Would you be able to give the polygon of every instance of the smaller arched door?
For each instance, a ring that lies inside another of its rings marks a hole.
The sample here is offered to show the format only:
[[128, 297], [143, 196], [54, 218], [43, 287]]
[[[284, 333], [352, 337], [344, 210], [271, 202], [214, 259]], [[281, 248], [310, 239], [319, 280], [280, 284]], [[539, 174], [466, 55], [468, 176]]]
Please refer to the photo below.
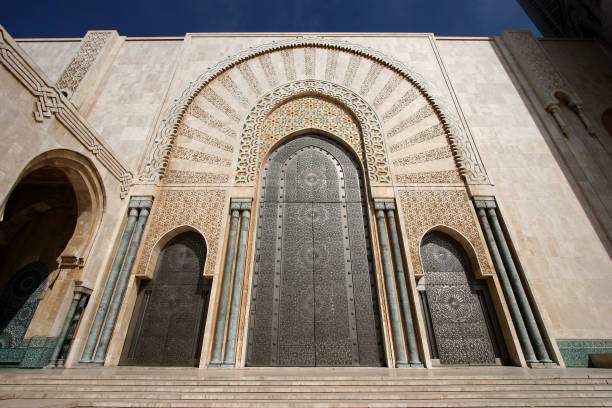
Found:
[[424, 276], [419, 283], [418, 288], [425, 319], [432, 360], [443, 365], [458, 365], [462, 364], [485, 365], [501, 364], [505, 358], [504, 348], [496, 318], [489, 297], [487, 288], [483, 281], [476, 280], [473, 275], [471, 263], [464, 249], [453, 238], [439, 231], [432, 231], [424, 236], [421, 245], [421, 255], [424, 271]]
[[206, 244], [199, 233], [189, 231], [176, 236], [164, 246], [159, 255], [153, 280], [140, 284], [138, 297], [121, 360], [121, 365], [158, 366], [197, 366], [199, 362], [201, 347], [210, 290], [210, 280], [204, 278], [202, 273], [206, 256]]

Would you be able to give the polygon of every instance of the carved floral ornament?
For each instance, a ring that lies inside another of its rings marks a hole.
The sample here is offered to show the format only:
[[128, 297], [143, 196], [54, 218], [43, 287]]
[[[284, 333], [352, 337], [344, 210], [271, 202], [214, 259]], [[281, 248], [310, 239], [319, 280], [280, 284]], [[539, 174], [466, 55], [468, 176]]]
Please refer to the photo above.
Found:
[[[431, 105], [440, 119], [450, 142], [452, 151], [460, 173], [471, 183], [488, 183], [488, 178], [479, 162], [471, 142], [464, 131], [456, 114], [445, 101], [445, 98], [432, 92], [433, 86], [418, 74], [414, 72], [403, 63], [376, 50], [344, 41], [329, 38], [311, 37], [299, 37], [265, 44], [255, 47], [251, 47], [221, 61], [211, 67], [188, 86], [169, 110], [161, 128], [154, 141], [154, 146], [140, 178], [144, 182], [154, 182], [164, 175], [170, 151], [179, 125], [188, 107], [202, 89], [214, 79], [226, 71], [247, 60], [272, 52], [293, 48], [314, 47], [334, 49], [352, 53], [375, 61], [396, 72], [416, 87]], [[241, 175], [243, 170], [239, 169]], [[298, 81], [302, 83], [307, 81]]]
[[362, 143], [357, 144], [347, 141], [359, 154], [363, 147], [370, 182], [387, 184], [391, 182], [380, 122], [374, 112], [365, 101], [352, 91], [339, 85], [324, 81], [312, 80], [296, 81], [280, 87], [265, 95], [252, 109], [246, 119], [243, 129], [240, 145], [239, 156], [235, 181], [239, 184], [255, 182], [259, 168], [265, 155], [278, 139], [262, 137], [262, 128], [265, 120], [272, 111], [292, 98], [304, 95], [321, 95], [337, 101], [346, 106], [355, 115], [361, 129]]

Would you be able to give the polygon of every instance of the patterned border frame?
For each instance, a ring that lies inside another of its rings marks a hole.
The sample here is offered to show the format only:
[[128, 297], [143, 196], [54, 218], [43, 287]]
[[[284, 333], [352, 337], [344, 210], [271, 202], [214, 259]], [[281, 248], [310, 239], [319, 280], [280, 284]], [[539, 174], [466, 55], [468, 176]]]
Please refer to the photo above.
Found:
[[163, 176], [169, 161], [169, 154], [180, 122], [189, 105], [203, 88], [222, 73], [243, 62], [267, 53], [287, 49], [305, 47], [314, 47], [340, 50], [353, 53], [380, 63], [393, 70], [406, 79], [417, 88], [432, 106], [440, 119], [450, 142], [452, 152], [460, 172], [465, 178], [468, 183], [489, 183], [488, 178], [479, 162], [473, 146], [461, 125], [457, 115], [449, 106], [444, 97], [433, 92], [434, 87], [422, 77], [410, 69], [405, 64], [374, 49], [331, 38], [309, 37], [299, 37], [265, 44], [244, 50], [219, 62], [211, 67], [187, 87], [169, 110], [163, 125], [153, 142], [155, 146], [145, 167], [140, 177], [141, 181], [154, 182]]
[[248, 114], [243, 128], [235, 180], [238, 185], [257, 181], [256, 177], [264, 155], [272, 145], [263, 143], [260, 137], [262, 124], [269, 113], [289, 100], [302, 96], [313, 95], [319, 95], [328, 97], [345, 105], [357, 119], [360, 127], [363, 149], [367, 166], [368, 176], [371, 182], [378, 183], [392, 183], [382, 135], [382, 127], [378, 118], [370, 106], [360, 97], [349, 89], [330, 82], [317, 80], [300, 80], [278, 87], [261, 98]]
[[127, 196], [132, 183], [133, 175], [126, 164], [122, 162], [102, 140], [93, 128], [80, 113], [76, 107], [45, 76], [38, 73], [34, 65], [20, 50], [18, 46], [2, 26], [0, 26], [0, 62], [36, 99], [33, 115], [36, 122], [41, 122], [54, 116], [64, 126], [121, 184], [121, 198]]

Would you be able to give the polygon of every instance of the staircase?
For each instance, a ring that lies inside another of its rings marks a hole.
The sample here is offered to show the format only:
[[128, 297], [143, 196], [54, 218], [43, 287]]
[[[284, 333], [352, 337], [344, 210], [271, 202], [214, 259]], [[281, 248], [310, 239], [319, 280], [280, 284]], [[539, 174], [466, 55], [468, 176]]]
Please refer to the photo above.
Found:
[[525, 369], [513, 367], [483, 367], [422, 369], [338, 368], [250, 368], [240, 369], [120, 368], [88, 368], [32, 370], [0, 369], [0, 407], [287, 407], [475, 407], [494, 406], [561, 407], [612, 406], [612, 370], [600, 369]]

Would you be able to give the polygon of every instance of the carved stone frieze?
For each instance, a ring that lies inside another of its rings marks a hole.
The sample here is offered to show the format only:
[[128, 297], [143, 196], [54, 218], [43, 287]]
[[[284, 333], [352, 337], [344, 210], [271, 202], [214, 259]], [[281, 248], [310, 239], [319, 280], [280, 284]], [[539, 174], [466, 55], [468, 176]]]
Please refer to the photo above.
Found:
[[406, 166], [414, 164], [420, 163], [452, 157], [451, 149], [447, 146], [443, 146], [436, 148], [432, 149], [422, 152], [406, 156], [400, 159], [394, 161], [393, 164], [397, 166]]
[[581, 105], [582, 103], [579, 98], [573, 91], [570, 86], [554, 66], [548, 57], [546, 52], [535, 37], [530, 31], [504, 31], [501, 37], [515, 58], [521, 69], [535, 90], [545, 109], [558, 102], [554, 94], [560, 91], [566, 94], [571, 100], [575, 104]]
[[79, 112], [77, 108], [61, 93], [58, 87], [54, 85], [37, 71], [27, 58], [22, 55], [14, 41], [2, 27], [0, 27], [0, 62], [35, 98], [33, 117], [38, 122], [54, 117], [110, 172], [121, 185], [121, 198], [126, 197], [132, 183], [133, 175], [127, 166], [110, 149], [94, 129]]
[[62, 90], [65, 89], [69, 90], [71, 94], [75, 92], [81, 82], [95, 61], [98, 55], [112, 35], [112, 31], [91, 31], [83, 38], [81, 46], [76, 54], [62, 74], [57, 82], [57, 87]]
[[[344, 51], [352, 54], [349, 67], [357, 68], [361, 57], [373, 60], [394, 71], [416, 87], [433, 107], [442, 123], [452, 146], [453, 155], [461, 173], [469, 183], [488, 183], [488, 178], [480, 164], [471, 142], [464, 130], [452, 105], [446, 99], [433, 92], [434, 87], [400, 61], [370, 48], [331, 38], [309, 37], [299, 37], [248, 48], [217, 63], [196, 79], [182, 94], [168, 111], [166, 119], [154, 141], [154, 146], [140, 178], [145, 181], [156, 181], [163, 173], [176, 131], [187, 108], [204, 87], [221, 74], [231, 68], [237, 66], [249, 85], [256, 94], [261, 95], [260, 85], [249, 66], [247, 61], [267, 53], [292, 49], [313, 47]], [[344, 79], [352, 84], [354, 73]], [[347, 74], [353, 72], [347, 69]]]
[[162, 190], [156, 198], [150, 216], [149, 226], [143, 239], [137, 267], [133, 273], [139, 276], [146, 276], [148, 262], [155, 244], [167, 233], [179, 227], [187, 225], [195, 228], [203, 234], [206, 241], [208, 251], [204, 274], [213, 275], [216, 269], [218, 250], [220, 246], [221, 232], [224, 221], [224, 209], [227, 193], [223, 191], [188, 191]]
[[[343, 104], [356, 116], [361, 130], [362, 141], [370, 181], [376, 183], [390, 183], [391, 179], [382, 134], [382, 129], [377, 117], [368, 104], [352, 91], [339, 85], [323, 81], [313, 80], [305, 80], [291, 83], [280, 87], [262, 97], [246, 118], [240, 145], [240, 153], [237, 167], [236, 182], [240, 184], [254, 182], [260, 165], [262, 156], [271, 145], [265, 141], [265, 130], [264, 126], [265, 118], [275, 109], [287, 100], [301, 95], [305, 96], [315, 94], [326, 96]], [[352, 145], [359, 146], [359, 142]]]
[[408, 236], [407, 243], [412, 263], [412, 269], [417, 277], [424, 273], [419, 251], [421, 240], [425, 233], [432, 228], [440, 225], [452, 228], [463, 236], [471, 244], [474, 249], [482, 274], [487, 275], [493, 272], [489, 263], [485, 247], [479, 233], [477, 221], [471, 209], [471, 203], [466, 192], [462, 190], [430, 190], [426, 191], [404, 190], [400, 192], [400, 204], [404, 215], [406, 231]]
[[461, 183], [461, 179], [457, 170], [442, 170], [440, 171], [420, 172], [405, 174], [399, 174], [395, 176], [396, 182], [400, 184], [433, 183], [431, 184], [454, 183]]
[[300, 130], [312, 128], [324, 130], [346, 141], [361, 158], [362, 149], [359, 125], [352, 115], [342, 107], [327, 99], [314, 95], [309, 95], [290, 100], [276, 108], [264, 119], [259, 146], [259, 161], [269, 148], [282, 137]]

